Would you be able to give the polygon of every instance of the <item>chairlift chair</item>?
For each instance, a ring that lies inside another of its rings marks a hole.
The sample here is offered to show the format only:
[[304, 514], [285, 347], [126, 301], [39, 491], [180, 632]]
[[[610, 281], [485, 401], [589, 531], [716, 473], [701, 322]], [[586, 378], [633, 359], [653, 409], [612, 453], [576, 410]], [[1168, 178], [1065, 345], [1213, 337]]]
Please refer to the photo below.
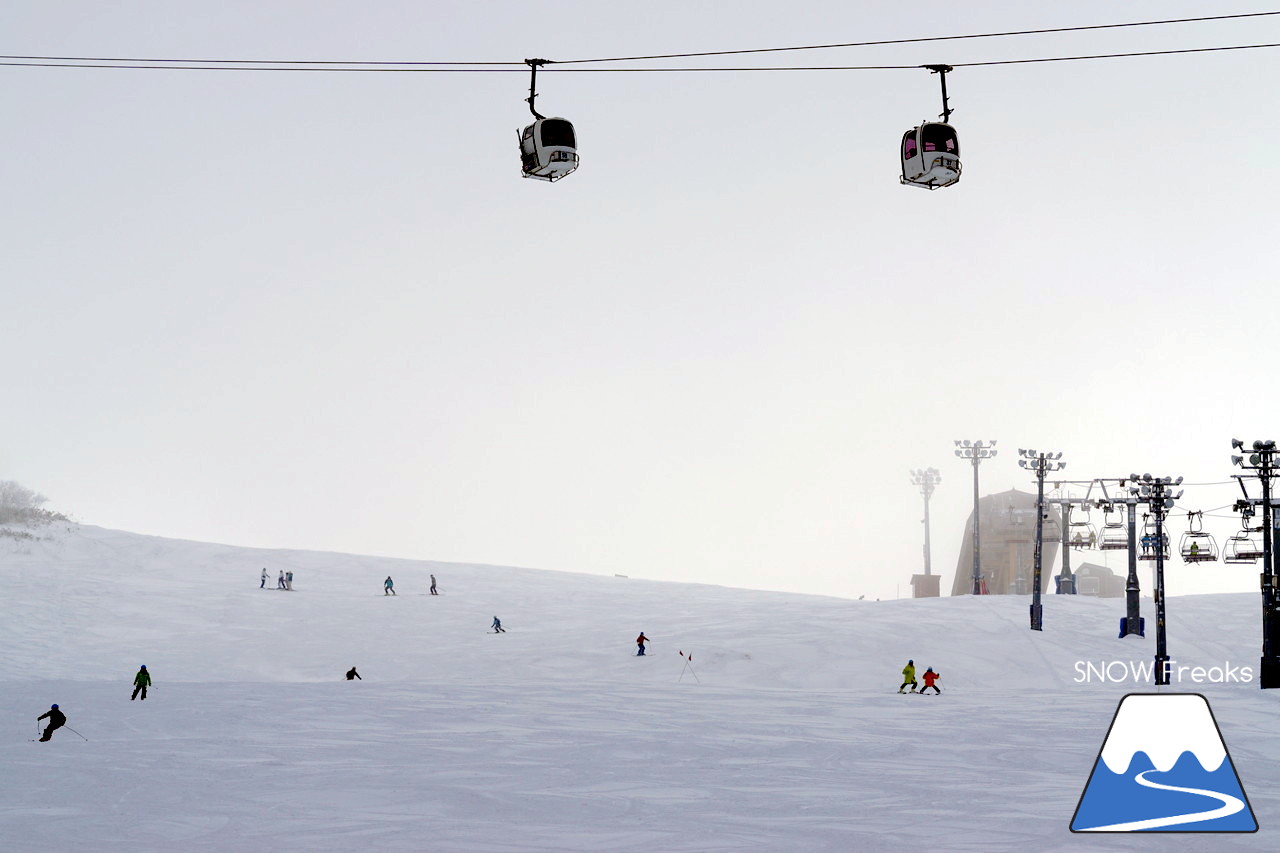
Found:
[[1092, 549], [1096, 548], [1098, 544], [1098, 535], [1095, 527], [1088, 521], [1071, 522], [1069, 526], [1069, 545], [1077, 550]]
[[961, 173], [958, 139], [955, 129], [948, 123], [951, 111], [946, 90], [946, 73], [953, 69], [947, 65], [925, 65], [927, 69], [940, 75], [943, 106], [940, 122], [924, 122], [904, 133], [900, 146], [901, 174], [900, 182], [905, 185], [914, 186], [932, 190], [957, 183]]
[[1138, 543], [1139, 547], [1138, 559], [1153, 561], [1159, 556], [1164, 560], [1168, 560], [1170, 556], [1169, 538], [1167, 530], [1162, 527], [1159, 531], [1151, 521], [1147, 520], [1144, 524], [1143, 531]]
[[1202, 527], [1202, 513], [1198, 512], [1188, 513], [1189, 525], [1188, 531], [1182, 535], [1180, 542], [1180, 554], [1186, 564], [1217, 561], [1218, 551], [1215, 539], [1212, 535], [1204, 531]]
[[1100, 532], [1098, 549], [1103, 551], [1128, 549], [1128, 533], [1126, 523], [1122, 520], [1112, 520], [1113, 511], [1107, 508], [1104, 512], [1104, 523]]
[[536, 96], [536, 69], [548, 61], [543, 59], [525, 59], [531, 70], [530, 96], [526, 100], [536, 120], [517, 134], [521, 156], [522, 177], [554, 182], [575, 171], [580, 163], [576, 149], [576, 135], [572, 123], [561, 117], [545, 117], [536, 110], [534, 103]]
[[1255, 536], [1253, 531], [1246, 529], [1233, 535], [1226, 540], [1222, 555], [1222, 562], [1229, 564], [1243, 564], [1252, 565], [1263, 556], [1263, 548], [1260, 535]]

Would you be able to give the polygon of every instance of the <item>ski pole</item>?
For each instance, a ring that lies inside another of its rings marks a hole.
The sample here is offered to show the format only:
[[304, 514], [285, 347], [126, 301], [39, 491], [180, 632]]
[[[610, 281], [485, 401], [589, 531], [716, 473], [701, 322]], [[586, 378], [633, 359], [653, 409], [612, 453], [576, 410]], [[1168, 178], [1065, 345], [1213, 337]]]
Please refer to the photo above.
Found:
[[69, 727], [65, 726], [64, 727], [81, 737], [88, 743], [88, 739], [81, 734], [75, 730]]

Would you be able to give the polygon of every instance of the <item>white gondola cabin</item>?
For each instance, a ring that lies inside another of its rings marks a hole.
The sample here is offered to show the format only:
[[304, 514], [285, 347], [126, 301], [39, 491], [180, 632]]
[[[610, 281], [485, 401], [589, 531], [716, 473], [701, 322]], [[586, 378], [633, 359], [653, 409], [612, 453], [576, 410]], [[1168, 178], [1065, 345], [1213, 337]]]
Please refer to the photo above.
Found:
[[958, 183], [961, 173], [958, 139], [954, 128], [947, 124], [939, 122], [928, 122], [907, 131], [903, 136], [900, 149], [902, 171], [900, 183], [932, 190]]
[[520, 151], [523, 177], [555, 182], [573, 172], [579, 166], [579, 158], [576, 149], [576, 135], [572, 124], [566, 119], [554, 117], [538, 119], [519, 134]]

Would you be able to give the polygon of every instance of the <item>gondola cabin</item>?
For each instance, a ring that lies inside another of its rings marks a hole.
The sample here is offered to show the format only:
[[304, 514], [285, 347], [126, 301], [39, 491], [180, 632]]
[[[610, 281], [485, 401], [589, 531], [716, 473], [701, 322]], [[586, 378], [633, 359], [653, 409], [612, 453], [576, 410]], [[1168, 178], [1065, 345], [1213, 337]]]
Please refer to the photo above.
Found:
[[931, 190], [957, 183], [961, 173], [958, 140], [955, 130], [949, 124], [930, 122], [909, 130], [903, 136], [900, 150], [902, 170], [901, 183]]
[[562, 118], [541, 118], [525, 128], [519, 137], [523, 177], [554, 182], [570, 174], [578, 167], [579, 159], [576, 150], [576, 136], [572, 123]]

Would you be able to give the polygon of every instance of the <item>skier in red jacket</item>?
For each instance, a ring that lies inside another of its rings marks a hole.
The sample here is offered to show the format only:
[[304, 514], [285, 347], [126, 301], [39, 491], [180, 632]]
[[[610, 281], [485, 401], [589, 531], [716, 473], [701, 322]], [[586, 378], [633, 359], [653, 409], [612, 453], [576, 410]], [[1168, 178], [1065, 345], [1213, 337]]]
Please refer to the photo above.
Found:
[[925, 683], [924, 687], [919, 693], [924, 694], [931, 686], [936, 692], [940, 694], [940, 689], [935, 683], [940, 677], [939, 673], [934, 672], [931, 667], [926, 670], [922, 677]]

